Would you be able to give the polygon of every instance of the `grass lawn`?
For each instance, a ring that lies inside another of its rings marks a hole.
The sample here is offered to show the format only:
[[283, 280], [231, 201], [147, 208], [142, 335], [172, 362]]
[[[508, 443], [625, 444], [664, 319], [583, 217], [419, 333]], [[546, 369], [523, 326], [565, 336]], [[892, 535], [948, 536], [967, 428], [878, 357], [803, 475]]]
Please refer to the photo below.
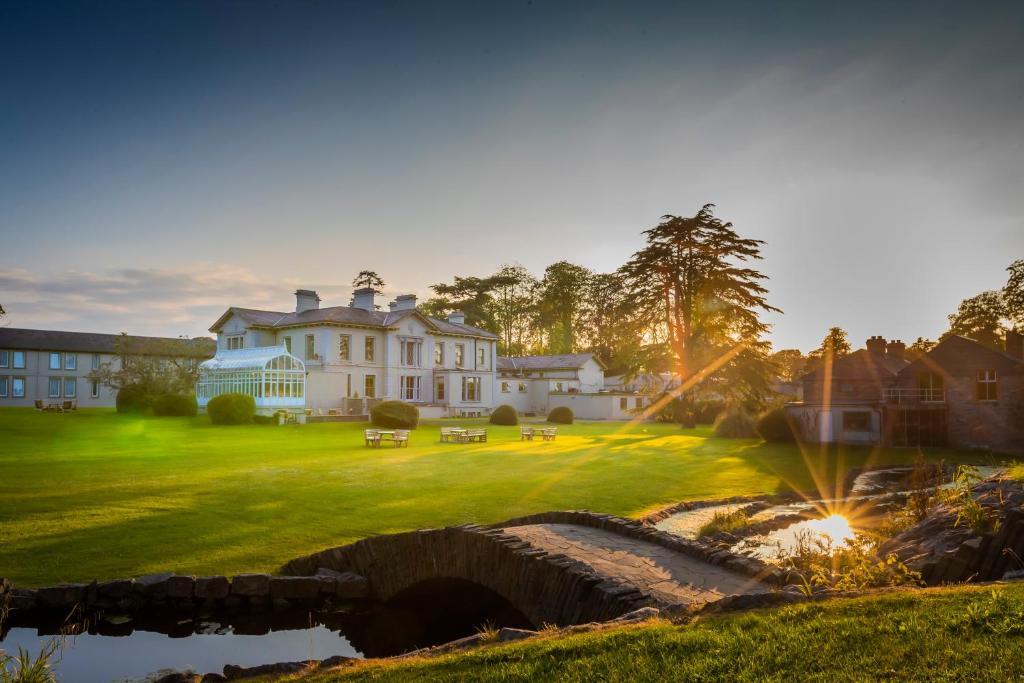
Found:
[[564, 637], [550, 637], [431, 659], [376, 662], [299, 679], [306, 683], [373, 681], [596, 681], [852, 681], [887, 680], [999, 681], [1018, 680], [1024, 670], [1024, 583], [1017, 582], [999, 587], [964, 587], [915, 591], [706, 618], [690, 625], [674, 626], [662, 621]]
[[[517, 427], [490, 427], [488, 444], [439, 444], [437, 424], [424, 424], [414, 432], [408, 449], [364, 448], [360, 423], [340, 423], [282, 427], [264, 426], [213, 427], [207, 419], [122, 417], [110, 410], [82, 410], [72, 414], [44, 414], [28, 409], [0, 408], [0, 575], [27, 586], [139, 575], [161, 571], [196, 574], [272, 571], [292, 557], [382, 533], [471, 522], [488, 523], [540, 510], [581, 508], [632, 516], [682, 500], [814, 488], [814, 481], [833, 482], [852, 465], [908, 462], [913, 451], [859, 449], [803, 453], [794, 445], [769, 445], [753, 440], [714, 440], [707, 429], [685, 430], [665, 424], [582, 423], [560, 428], [557, 442], [520, 442]], [[954, 461], [978, 461], [978, 455], [936, 452], [929, 456]]]

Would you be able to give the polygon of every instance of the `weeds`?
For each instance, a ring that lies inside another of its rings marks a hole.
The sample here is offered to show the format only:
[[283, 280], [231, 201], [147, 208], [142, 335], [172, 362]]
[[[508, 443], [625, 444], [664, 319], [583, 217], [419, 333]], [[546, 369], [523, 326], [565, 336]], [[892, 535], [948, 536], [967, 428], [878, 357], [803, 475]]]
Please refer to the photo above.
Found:
[[477, 627], [477, 634], [480, 636], [479, 641], [482, 643], [494, 643], [498, 641], [500, 630], [494, 623], [488, 621], [482, 624]]
[[1019, 602], [1011, 601], [1002, 590], [994, 589], [987, 593], [986, 597], [969, 603], [958, 618], [954, 619], [950, 625], [954, 630], [969, 631], [1000, 635], [1024, 635], [1024, 609]]
[[745, 526], [749, 523], [749, 518], [746, 512], [742, 509], [729, 509], [722, 511], [716, 511], [711, 519], [700, 527], [697, 533], [699, 537], [709, 536], [722, 532], [729, 532]]
[[[57, 679], [51, 665], [52, 661], [57, 657], [62, 645], [62, 640], [52, 638], [41, 649], [37, 657], [33, 659], [30, 652], [19, 646], [17, 655], [11, 655], [0, 648], [0, 683], [56, 683]], [[6, 601], [0, 605], [0, 627], [7, 618], [8, 608]]]
[[861, 590], [876, 587], [907, 585], [921, 585], [920, 574], [910, 569], [892, 553], [882, 560], [875, 555], [875, 543], [861, 534], [836, 547], [829, 538], [816, 535], [809, 531], [798, 535], [795, 550], [781, 557], [783, 567], [798, 576], [801, 589], [806, 595], [818, 588], [841, 591]]

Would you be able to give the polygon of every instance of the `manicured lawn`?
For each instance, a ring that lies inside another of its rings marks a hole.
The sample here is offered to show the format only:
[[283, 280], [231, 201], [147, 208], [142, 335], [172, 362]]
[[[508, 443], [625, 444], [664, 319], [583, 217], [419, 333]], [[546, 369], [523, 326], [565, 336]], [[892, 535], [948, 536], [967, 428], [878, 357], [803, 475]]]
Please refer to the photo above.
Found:
[[[685, 431], [673, 425], [590, 423], [561, 427], [557, 442], [520, 442], [517, 427], [490, 427], [488, 444], [439, 444], [437, 424], [427, 424], [414, 431], [409, 449], [365, 449], [360, 424], [344, 423], [280, 427], [262, 426], [214, 427], [204, 418], [132, 418], [101, 409], [62, 415], [0, 408], [0, 575], [29, 586], [170, 571], [199, 574], [273, 570], [292, 557], [377, 534], [469, 522], [488, 523], [540, 510], [582, 508], [632, 516], [682, 500], [813, 488], [812, 463], [822, 484], [831, 484], [851, 465], [909, 462], [913, 452], [860, 449], [822, 453], [816, 447], [804, 455], [796, 446], [710, 438], [707, 428]], [[977, 461], [978, 455], [931, 454], [951, 460]]]
[[567, 681], [860, 681], [883, 680], [948, 681], [1018, 681], [1024, 668], [1024, 582], [999, 587], [932, 589], [707, 618], [690, 625], [676, 626], [660, 622], [564, 637], [551, 637], [436, 658], [372, 663], [299, 679], [310, 683], [332, 681]]

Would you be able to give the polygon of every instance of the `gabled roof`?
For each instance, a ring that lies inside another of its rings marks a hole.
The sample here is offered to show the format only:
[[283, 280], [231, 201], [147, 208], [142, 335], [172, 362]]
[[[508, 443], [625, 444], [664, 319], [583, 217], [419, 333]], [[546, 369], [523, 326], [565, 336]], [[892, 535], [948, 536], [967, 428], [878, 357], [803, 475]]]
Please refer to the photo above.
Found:
[[370, 311], [348, 306], [336, 306], [309, 310], [300, 313], [294, 312], [287, 313], [235, 307], [229, 308], [210, 328], [210, 332], [218, 332], [232, 314], [237, 315], [251, 326], [276, 329], [316, 324], [331, 324], [367, 327], [389, 328], [408, 316], [413, 315], [426, 322], [440, 333], [454, 335], [498, 339], [496, 334], [480, 328], [462, 324], [456, 324], [426, 316], [413, 308], [399, 311]]
[[958, 335], [950, 335], [936, 344], [933, 348], [906, 366], [907, 368], [914, 367], [910, 372], [914, 372], [922, 368], [933, 371], [946, 369], [943, 364], [943, 357], [950, 346], [967, 346], [972, 353], [990, 357], [993, 363], [998, 363], [1000, 367], [1007, 368], [1017, 366], [1020, 372], [1024, 373], [1024, 360], [1017, 357], [1001, 349], [996, 349], [964, 336]]
[[164, 356], [171, 355], [187, 357], [206, 358], [213, 356], [216, 350], [216, 341], [206, 337], [191, 338], [149, 337], [144, 336], [12, 328], [0, 327], [0, 349], [36, 350], [41, 351], [64, 351], [113, 354], [119, 350], [119, 343], [137, 355], [147, 355], [147, 348], [157, 347], [158, 355]]
[[[906, 360], [887, 354], [872, 353], [865, 348], [837, 358], [832, 365], [832, 379], [866, 380], [890, 379], [910, 363]], [[802, 377], [801, 381], [813, 381], [824, 373], [825, 368], [823, 364]]]
[[541, 370], [579, 369], [588, 361], [592, 359], [604, 370], [605, 365], [592, 353], [585, 353], [529, 356], [519, 357], [498, 357], [498, 370], [528, 370], [532, 371]]

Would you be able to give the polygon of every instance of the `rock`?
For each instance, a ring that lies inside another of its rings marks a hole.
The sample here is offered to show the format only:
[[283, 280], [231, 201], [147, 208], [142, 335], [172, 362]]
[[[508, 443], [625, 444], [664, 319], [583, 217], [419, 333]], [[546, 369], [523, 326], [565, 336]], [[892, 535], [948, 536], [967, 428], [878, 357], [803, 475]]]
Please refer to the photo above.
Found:
[[200, 680], [200, 675], [190, 672], [172, 672], [155, 679], [154, 683], [195, 683]]
[[359, 661], [357, 658], [337, 655], [339, 656], [333, 656], [325, 659], [320, 662], [318, 668], [325, 669], [337, 667]]
[[175, 574], [171, 573], [158, 573], [137, 578], [133, 585], [134, 592], [150, 599], [158, 599], [166, 597], [167, 593], [167, 581]]
[[507, 642], [525, 639], [537, 635], [536, 631], [504, 627], [499, 630], [498, 637], [498, 642]]
[[222, 674], [216, 673], [207, 673], [201, 679], [200, 683], [221, 683], [228, 680]]
[[271, 577], [267, 574], [241, 574], [233, 577], [231, 581], [231, 595], [254, 597], [264, 597], [269, 595], [270, 591], [270, 583]]
[[[275, 576], [270, 579], [270, 593], [272, 597], [294, 600], [316, 600], [321, 595], [321, 585], [324, 580], [317, 576], [308, 577], [298, 576], [281, 577]], [[328, 583], [336, 583], [336, 579], [329, 579]]]
[[354, 599], [367, 598], [370, 594], [368, 580], [364, 577], [350, 572], [346, 572], [336, 579], [335, 595], [340, 598], [349, 599]]
[[610, 621], [616, 622], [629, 622], [640, 621], [657, 617], [660, 613], [659, 609], [648, 606], [626, 613]]
[[176, 575], [168, 578], [166, 582], [166, 593], [168, 598], [179, 600], [187, 600], [193, 598], [195, 580], [190, 576], [180, 576]]
[[30, 610], [35, 608], [37, 604], [37, 591], [32, 589], [18, 588], [12, 588], [6, 598], [8, 602], [8, 607], [13, 610]]
[[234, 680], [274, 674], [285, 674], [296, 673], [309, 670], [311, 668], [309, 662], [285, 662], [281, 663], [257, 666], [251, 667], [244, 667], [232, 665], [226, 665], [223, 670], [224, 678], [228, 680]]
[[114, 600], [125, 598], [131, 595], [133, 591], [134, 581], [131, 579], [119, 579], [98, 583], [96, 589], [97, 595], [101, 598], [108, 598]]
[[64, 608], [73, 606], [82, 603], [85, 597], [85, 591], [87, 586], [84, 584], [59, 584], [61, 585], [47, 587], [38, 589], [36, 596], [39, 606], [43, 608]]
[[230, 592], [230, 582], [225, 576], [211, 576], [209, 577], [199, 577], [195, 579], [194, 586], [194, 595], [196, 598], [209, 599], [222, 599], [227, 597]]

